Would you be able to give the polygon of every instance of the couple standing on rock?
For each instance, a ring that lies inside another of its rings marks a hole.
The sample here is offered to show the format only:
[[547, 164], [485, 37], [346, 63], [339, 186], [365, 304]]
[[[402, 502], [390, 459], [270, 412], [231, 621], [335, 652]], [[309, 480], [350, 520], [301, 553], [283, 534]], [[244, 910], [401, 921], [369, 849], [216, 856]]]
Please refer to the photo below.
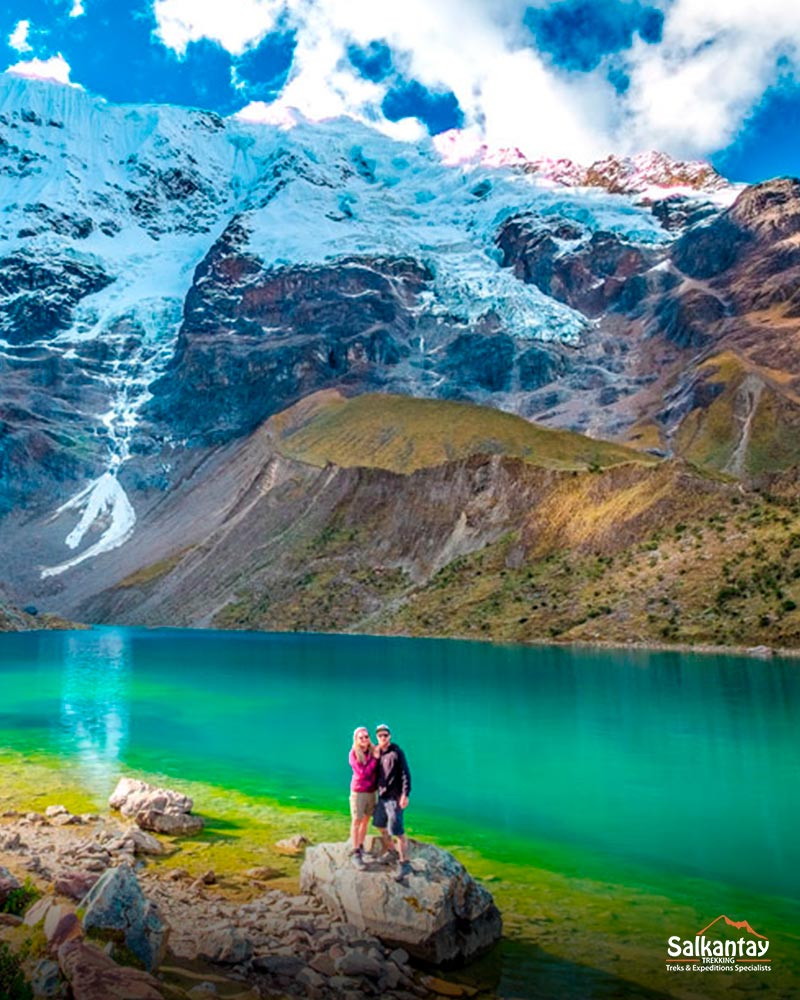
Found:
[[405, 755], [399, 746], [392, 741], [389, 727], [382, 723], [376, 729], [377, 746], [372, 743], [366, 726], [356, 728], [353, 735], [353, 746], [348, 757], [353, 773], [350, 793], [352, 857], [354, 867], [364, 869], [363, 847], [370, 816], [381, 837], [384, 850], [381, 861], [390, 862], [397, 858], [400, 863], [395, 878], [399, 882], [412, 871], [407, 856], [407, 840], [404, 829], [403, 815], [411, 788], [411, 776]]

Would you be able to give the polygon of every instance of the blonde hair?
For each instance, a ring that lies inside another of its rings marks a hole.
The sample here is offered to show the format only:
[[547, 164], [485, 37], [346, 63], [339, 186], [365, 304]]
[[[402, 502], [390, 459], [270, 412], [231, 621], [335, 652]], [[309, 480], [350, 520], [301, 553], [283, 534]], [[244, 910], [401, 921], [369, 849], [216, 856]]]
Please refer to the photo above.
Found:
[[357, 759], [360, 764], [365, 764], [374, 751], [374, 746], [370, 737], [369, 741], [368, 751], [362, 749], [358, 741], [359, 735], [364, 731], [369, 738], [369, 732], [367, 727], [357, 727], [354, 732], [353, 737], [353, 751]]

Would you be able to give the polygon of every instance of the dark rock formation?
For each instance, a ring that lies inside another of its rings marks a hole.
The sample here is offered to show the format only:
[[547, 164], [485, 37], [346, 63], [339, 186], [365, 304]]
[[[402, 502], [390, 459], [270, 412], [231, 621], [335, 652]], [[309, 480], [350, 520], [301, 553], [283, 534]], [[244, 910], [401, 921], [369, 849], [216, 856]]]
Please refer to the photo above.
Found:
[[698, 349], [710, 343], [716, 325], [725, 315], [725, 305], [715, 296], [693, 288], [684, 294], [672, 296], [661, 301], [655, 310], [660, 329], [668, 340], [680, 347]]
[[592, 317], [599, 315], [617, 303], [628, 280], [651, 267], [656, 259], [653, 251], [627, 243], [612, 232], [596, 231], [590, 235], [573, 223], [562, 221], [550, 223], [532, 216], [521, 215], [507, 220], [500, 228], [496, 236], [496, 242], [501, 251], [503, 265], [512, 268], [516, 276], [527, 283], [535, 284], [544, 293]]
[[13, 344], [22, 344], [41, 339], [48, 339], [71, 325], [73, 306], [84, 297], [107, 286], [112, 280], [98, 264], [68, 256], [43, 258], [27, 251], [19, 252], [0, 258], [0, 336]]
[[385, 384], [387, 371], [410, 353], [409, 342], [416, 325], [414, 310], [420, 293], [432, 277], [428, 269], [411, 259], [346, 259], [329, 266], [264, 268], [257, 259], [237, 249], [245, 237], [236, 224], [218, 241], [198, 269], [185, 306], [184, 318], [174, 358], [165, 376], [153, 386], [154, 399], [148, 413], [194, 441], [221, 441], [246, 433], [267, 417], [317, 389], [332, 386], [352, 386], [362, 391]]

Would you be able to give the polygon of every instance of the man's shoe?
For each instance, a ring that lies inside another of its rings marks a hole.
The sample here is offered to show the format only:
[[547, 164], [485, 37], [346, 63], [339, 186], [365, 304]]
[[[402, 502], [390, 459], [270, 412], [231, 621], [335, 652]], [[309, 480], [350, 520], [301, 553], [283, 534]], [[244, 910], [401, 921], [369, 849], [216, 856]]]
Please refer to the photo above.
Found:
[[402, 861], [399, 865], [398, 870], [393, 879], [398, 882], [402, 882], [407, 876], [411, 874], [413, 870], [409, 861]]
[[358, 851], [354, 851], [351, 855], [351, 862], [354, 867], [359, 870], [365, 870], [365, 863], [363, 857], [362, 852]]

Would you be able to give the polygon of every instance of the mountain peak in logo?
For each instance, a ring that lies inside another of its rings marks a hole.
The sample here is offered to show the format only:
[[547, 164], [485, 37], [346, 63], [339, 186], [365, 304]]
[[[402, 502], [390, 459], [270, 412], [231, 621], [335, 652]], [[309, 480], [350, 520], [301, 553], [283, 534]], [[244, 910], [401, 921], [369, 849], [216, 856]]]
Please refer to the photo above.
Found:
[[697, 933], [697, 937], [704, 935], [708, 930], [721, 920], [724, 920], [727, 925], [738, 930], [745, 930], [749, 933], [759, 938], [766, 940], [766, 936], [760, 934], [754, 930], [747, 920], [737, 921], [732, 920], [724, 914], [721, 914], [703, 929]]

